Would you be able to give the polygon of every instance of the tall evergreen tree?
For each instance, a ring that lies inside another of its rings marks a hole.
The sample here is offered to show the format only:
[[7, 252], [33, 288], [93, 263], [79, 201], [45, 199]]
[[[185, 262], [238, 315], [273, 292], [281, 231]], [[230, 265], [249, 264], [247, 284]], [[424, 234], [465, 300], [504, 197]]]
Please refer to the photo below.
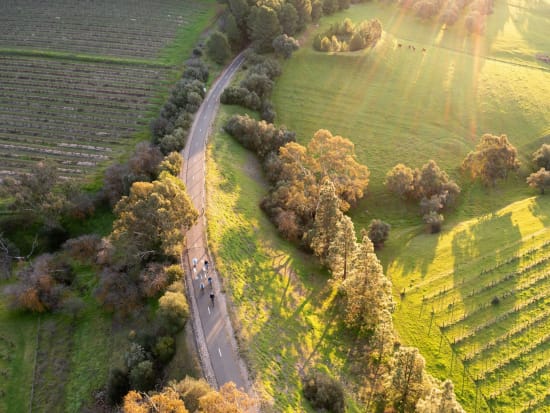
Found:
[[340, 201], [336, 195], [334, 186], [330, 179], [326, 178], [321, 187], [313, 224], [313, 228], [310, 232], [310, 246], [314, 253], [324, 262], [328, 256], [329, 252], [329, 247], [332, 239], [334, 239], [337, 231], [337, 226], [343, 215], [339, 208]]
[[298, 15], [298, 20], [297, 25], [298, 30], [304, 29], [311, 20], [311, 13], [312, 9], [311, 0], [290, 0], [294, 6], [296, 10]]
[[388, 322], [387, 317], [394, 309], [390, 280], [384, 275], [382, 267], [374, 251], [373, 245], [368, 237], [364, 236], [362, 241], [359, 245], [353, 261], [353, 270], [351, 276], [345, 280], [341, 287], [344, 293], [344, 300], [346, 309], [345, 322], [351, 327], [357, 328], [360, 332], [368, 335], [373, 333], [378, 325], [382, 322]]
[[335, 236], [331, 239], [328, 252], [328, 266], [332, 273], [332, 278], [339, 280], [346, 280], [352, 269], [354, 258], [357, 248], [356, 236], [352, 219], [342, 214], [340, 219], [337, 223]]
[[425, 361], [416, 347], [402, 347], [395, 353], [392, 373], [389, 384], [390, 392], [394, 405], [398, 412], [410, 412], [414, 411], [415, 406], [421, 395], [424, 388], [425, 372], [424, 374]]

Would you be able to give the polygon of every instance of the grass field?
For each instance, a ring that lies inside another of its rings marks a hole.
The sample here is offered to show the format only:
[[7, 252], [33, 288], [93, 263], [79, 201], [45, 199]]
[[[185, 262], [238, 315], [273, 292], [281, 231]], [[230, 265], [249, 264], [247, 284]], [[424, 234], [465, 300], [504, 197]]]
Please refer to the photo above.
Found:
[[[368, 3], [323, 20], [316, 32], [348, 16], [355, 22], [375, 17], [381, 20], [385, 33], [375, 49], [359, 53], [325, 54], [312, 51], [311, 37], [284, 67], [284, 74], [277, 83], [273, 96], [279, 122], [296, 131], [301, 142], [307, 143], [317, 129], [326, 128], [355, 142], [358, 158], [372, 170], [368, 196], [352, 214], [357, 227], [365, 227], [372, 218], [380, 218], [392, 224], [392, 235], [380, 256], [392, 281], [399, 306], [395, 314], [395, 326], [404, 342], [418, 346], [427, 360], [428, 370], [438, 377], [452, 377], [459, 397], [467, 411], [548, 411], [548, 355], [550, 324], [547, 317], [549, 222], [550, 201], [528, 189], [524, 182], [530, 154], [543, 143], [550, 143], [550, 67], [536, 60], [534, 54], [549, 50], [550, 40], [546, 33], [550, 23], [550, 2], [497, 2], [484, 36], [464, 36], [462, 21], [445, 30], [435, 24], [422, 22], [392, 6]], [[426, 235], [415, 205], [403, 204], [387, 193], [382, 185], [386, 172], [400, 161], [417, 168], [432, 158], [463, 186], [461, 198], [454, 211], [448, 212], [441, 235]], [[524, 163], [519, 175], [489, 191], [466, 180], [458, 170], [463, 159], [485, 132], [508, 135]]]
[[[295, 247], [277, 236], [276, 231], [259, 209], [258, 204], [265, 193], [265, 183], [261, 177], [261, 170], [253, 155], [244, 149], [225, 133], [217, 131], [209, 148], [207, 171], [208, 233], [210, 246], [217, 259], [216, 263], [235, 309], [234, 317], [244, 355], [251, 368], [257, 388], [266, 405], [265, 412], [293, 412], [312, 411], [300, 392], [300, 370], [317, 365], [344, 380], [350, 372], [348, 348], [352, 341], [334, 320], [333, 302], [334, 294], [327, 284], [327, 275], [308, 256], [296, 251]], [[230, 114], [242, 110], [234, 107], [222, 107], [214, 130], [218, 130]], [[348, 412], [360, 412], [360, 408], [354, 405], [350, 396]], [[346, 388], [349, 395], [353, 394], [354, 387], [350, 384]]]
[[167, 0], [152, 3], [130, 0], [87, 2], [58, 1], [41, 4], [26, 0], [0, 4], [0, 24], [5, 28], [0, 35], [0, 164], [0, 177], [27, 172], [32, 163], [45, 158], [54, 160], [63, 176], [87, 180], [96, 179], [96, 174], [108, 164], [119, 158], [139, 140], [149, 138], [148, 125], [181, 71], [183, 63], [202, 32], [212, 20], [216, 10], [215, 1]]

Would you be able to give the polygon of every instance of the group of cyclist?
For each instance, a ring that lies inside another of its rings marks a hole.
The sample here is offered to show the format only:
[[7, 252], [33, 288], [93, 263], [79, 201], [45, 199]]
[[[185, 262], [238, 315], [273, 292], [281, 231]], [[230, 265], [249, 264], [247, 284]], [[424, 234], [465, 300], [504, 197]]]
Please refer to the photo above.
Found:
[[[207, 278], [208, 284], [210, 288], [210, 292], [209, 295], [212, 302], [212, 305], [214, 305], [215, 295], [213, 291], [213, 281], [212, 277], [208, 272], [209, 264], [208, 260], [204, 260], [203, 272]], [[197, 272], [197, 266], [198, 262], [197, 258], [193, 258], [192, 263], [193, 261], [193, 273], [196, 274]], [[203, 281], [202, 280], [202, 275], [201, 273], [200, 278], [201, 278], [200, 287], [201, 294], [204, 294], [205, 290], [205, 285]]]

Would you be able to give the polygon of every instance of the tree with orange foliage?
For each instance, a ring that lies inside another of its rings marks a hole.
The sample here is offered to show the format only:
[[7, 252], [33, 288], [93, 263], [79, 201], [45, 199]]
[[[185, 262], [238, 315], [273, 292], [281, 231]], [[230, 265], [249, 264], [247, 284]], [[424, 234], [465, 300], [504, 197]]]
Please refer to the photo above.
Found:
[[124, 413], [189, 413], [184, 404], [176, 392], [170, 389], [166, 389], [162, 392], [150, 396], [145, 393], [138, 392], [131, 390], [124, 398], [124, 402], [123, 409]]
[[213, 391], [203, 396], [199, 399], [200, 409], [200, 413], [248, 413], [251, 408], [255, 405], [254, 400], [243, 391], [239, 390], [233, 382], [228, 382], [221, 387], [219, 392]]

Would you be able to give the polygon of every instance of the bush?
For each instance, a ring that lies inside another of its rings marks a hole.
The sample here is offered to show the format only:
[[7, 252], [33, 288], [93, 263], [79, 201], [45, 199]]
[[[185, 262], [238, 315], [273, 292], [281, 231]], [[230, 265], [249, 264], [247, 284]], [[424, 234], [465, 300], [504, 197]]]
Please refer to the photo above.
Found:
[[165, 271], [168, 283], [169, 284], [180, 281], [183, 279], [184, 273], [183, 269], [180, 264], [175, 264], [165, 268]]
[[303, 378], [303, 393], [305, 398], [309, 400], [313, 407], [319, 409], [325, 409], [329, 412], [338, 413], [342, 413], [345, 411], [345, 407], [343, 387], [338, 381], [323, 373], [319, 372], [315, 372]]
[[373, 219], [369, 225], [368, 234], [369, 239], [371, 240], [375, 248], [381, 248], [389, 236], [389, 232], [391, 228], [389, 224], [378, 219]]
[[155, 263], [150, 263], [140, 272], [139, 279], [139, 285], [142, 296], [149, 298], [155, 296], [161, 292], [164, 291], [168, 284], [168, 279], [165, 273], [164, 268], [161, 264]]
[[85, 262], [88, 261], [93, 260], [97, 254], [101, 245], [101, 238], [96, 234], [87, 234], [79, 237], [70, 239], [65, 242], [62, 247], [68, 254], [73, 259]]
[[136, 365], [129, 373], [129, 380], [131, 388], [139, 391], [145, 391], [150, 390], [154, 386], [155, 380], [155, 375], [153, 367], [153, 363], [149, 360], [145, 360]]
[[108, 380], [106, 389], [107, 393], [107, 400], [111, 405], [115, 405], [120, 404], [123, 398], [128, 392], [130, 390], [130, 386], [128, 374], [124, 371], [120, 369], [114, 368], [110, 373]]
[[170, 361], [175, 353], [175, 343], [173, 338], [169, 336], [159, 337], [155, 345], [154, 350], [154, 354], [163, 365]]
[[189, 316], [189, 309], [186, 297], [182, 294], [168, 291], [160, 298], [157, 313], [167, 330], [173, 333], [180, 331], [184, 326]]

